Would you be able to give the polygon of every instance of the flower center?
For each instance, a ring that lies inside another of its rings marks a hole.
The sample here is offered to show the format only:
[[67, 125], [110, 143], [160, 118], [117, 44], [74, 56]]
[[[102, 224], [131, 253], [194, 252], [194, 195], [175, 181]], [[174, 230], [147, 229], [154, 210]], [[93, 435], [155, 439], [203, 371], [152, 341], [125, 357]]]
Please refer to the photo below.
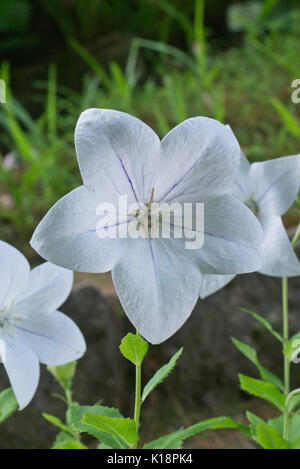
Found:
[[153, 203], [154, 197], [154, 188], [152, 188], [151, 194], [149, 202], [143, 203], [138, 206], [140, 207], [127, 215], [135, 217], [136, 229], [143, 232], [142, 238], [149, 238], [158, 237], [160, 227], [162, 220], [162, 212], [173, 214], [167, 210], [162, 210], [159, 203]]
[[1, 307], [0, 312], [0, 333], [2, 329], [3, 332], [5, 330], [3, 329], [8, 329], [9, 334], [12, 335], [12, 332], [14, 324], [17, 320], [21, 319], [21, 318], [14, 316], [13, 308], [14, 304], [14, 299], [9, 306], [10, 307], [6, 306]]
[[160, 231], [163, 225], [166, 225], [166, 223], [170, 226], [171, 221], [169, 217], [174, 217], [175, 213], [174, 209], [169, 209], [167, 204], [154, 203], [154, 189], [153, 187], [151, 194], [149, 202], [139, 204], [139, 207], [127, 215], [135, 218], [133, 220], [136, 231], [140, 232], [142, 238], [151, 238], [149, 239], [160, 237]]
[[136, 210], [133, 213], [127, 214], [135, 217], [137, 222], [137, 229], [142, 229], [146, 237], [152, 237], [153, 231], [155, 229], [156, 221], [156, 210], [152, 210], [152, 205], [154, 197], [154, 188], [152, 188], [151, 194], [149, 202], [143, 204]]
[[252, 193], [245, 203], [246, 206], [253, 212], [256, 217], [258, 217], [259, 213], [259, 207], [256, 201], [254, 200], [253, 195]]
[[7, 307], [5, 306], [0, 309], [0, 328], [4, 328], [8, 324], [9, 318], [9, 311], [7, 311]]

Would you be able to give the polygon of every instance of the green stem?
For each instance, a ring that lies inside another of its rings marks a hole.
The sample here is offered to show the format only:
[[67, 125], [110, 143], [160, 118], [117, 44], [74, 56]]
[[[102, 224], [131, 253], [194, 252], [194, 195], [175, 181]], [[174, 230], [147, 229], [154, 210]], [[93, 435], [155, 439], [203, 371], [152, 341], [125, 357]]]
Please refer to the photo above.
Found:
[[[65, 389], [65, 394], [67, 402], [67, 406], [69, 407], [71, 406], [73, 402], [72, 397], [72, 391], [69, 389]], [[73, 432], [75, 440], [79, 443], [81, 442], [80, 437], [80, 433], [76, 431]]]
[[[140, 412], [142, 403], [141, 396], [141, 364], [136, 364], [136, 373], [135, 394], [135, 404], [134, 419], [137, 431], [138, 433], [139, 431], [140, 417]], [[136, 443], [135, 448], [137, 448], [137, 444]], [[136, 334], [138, 335], [138, 331]]]
[[[283, 434], [284, 438], [288, 441], [289, 437], [289, 409], [288, 407], [290, 395], [292, 397], [293, 393], [294, 392], [290, 393], [290, 360], [288, 355], [284, 353], [284, 393], [286, 396], [286, 400], [284, 412], [284, 430]], [[286, 346], [289, 340], [289, 323], [288, 300], [288, 278], [284, 277], [282, 279], [282, 302], [283, 324], [283, 340], [284, 348], [286, 351]], [[299, 224], [292, 241], [292, 247], [295, 248], [299, 237], [300, 237], [300, 222]], [[295, 391], [299, 392], [298, 390]]]
[[[283, 339], [284, 351], [289, 340], [289, 329], [288, 306], [288, 280], [285, 276], [282, 279], [282, 303], [283, 325]], [[290, 389], [290, 363], [289, 356], [284, 353], [284, 395], [288, 396]], [[284, 438], [288, 441], [289, 433], [289, 414], [288, 407], [286, 404], [284, 411]]]
[[65, 393], [68, 407], [71, 406], [73, 401], [72, 400], [72, 391], [67, 389], [66, 388]]
[[295, 389], [295, 390], [288, 394], [288, 395], [286, 398], [284, 412], [284, 429], [283, 436], [286, 441], [289, 441], [289, 405], [292, 398], [300, 393], [300, 389]]
[[300, 237], [300, 222], [293, 238], [292, 243], [291, 243], [293, 248], [295, 248], [299, 237]]
[[135, 398], [135, 408], [134, 419], [136, 426], [136, 427], [138, 431], [139, 425], [140, 414], [141, 404], [141, 365], [137, 363], [136, 368], [136, 379]]
[[[288, 306], [288, 280], [285, 276], [282, 280], [282, 302], [283, 324], [283, 334], [284, 346], [286, 346], [289, 340], [289, 329]], [[288, 396], [290, 389], [290, 363], [289, 358], [285, 353], [284, 358], [284, 393]]]

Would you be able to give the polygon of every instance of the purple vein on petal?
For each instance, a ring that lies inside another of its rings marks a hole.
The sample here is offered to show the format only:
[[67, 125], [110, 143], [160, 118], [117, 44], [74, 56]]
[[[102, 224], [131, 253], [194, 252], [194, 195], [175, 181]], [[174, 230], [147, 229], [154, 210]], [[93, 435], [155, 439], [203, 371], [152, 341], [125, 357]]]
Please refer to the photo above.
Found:
[[110, 144], [120, 163], [123, 170], [130, 185], [134, 196], [137, 203], [139, 204], [137, 196], [134, 188], [133, 183], [127, 171], [123, 161], [120, 155], [114, 146], [111, 139], [109, 139]]
[[43, 292], [43, 291], [47, 291], [51, 286], [51, 284], [57, 279], [55, 278], [53, 282], [46, 286], [41, 288], [40, 289], [35, 291], [30, 295], [17, 302], [16, 302], [14, 306], [16, 307], [25, 302], [28, 300], [32, 299], [34, 296], [39, 294]]
[[277, 184], [279, 180], [283, 177], [285, 173], [282, 174], [271, 184], [270, 185], [264, 192], [260, 198], [259, 196], [259, 198], [256, 202], [257, 204], [261, 202], [263, 199], [269, 192], [272, 187]]
[[[109, 228], [115, 227], [125, 224], [127, 224], [129, 220], [129, 217], [127, 220], [123, 221], [116, 222], [116, 223], [111, 225], [105, 226], [104, 227], [105, 230]], [[96, 231], [95, 229], [94, 231]]]
[[208, 145], [204, 152], [201, 155], [193, 164], [183, 175], [178, 181], [174, 183], [166, 193], [160, 198], [159, 202], [160, 202], [171, 192], [179, 185], [194, 168], [200, 163], [204, 156], [208, 151], [209, 149], [209, 145]]
[[188, 230], [197, 233], [205, 233], [203, 234], [211, 237], [215, 237], [233, 243], [231, 242], [238, 244], [242, 246], [249, 247], [249, 244], [245, 243], [241, 241], [232, 239], [227, 237], [223, 235], [219, 235], [211, 232], [201, 230], [197, 230], [192, 228], [187, 227], [183, 225], [179, 225], [172, 223], [171, 222], [170, 226], [181, 228], [183, 231]]
[[152, 261], [154, 269], [156, 279], [157, 281], [159, 277], [158, 274], [155, 258], [153, 250], [152, 241], [149, 237], [148, 239], [149, 240], [149, 244], [151, 256]]
[[29, 333], [33, 335], [37, 335], [37, 336], [45, 338], [49, 340], [54, 340], [53, 338], [44, 334], [36, 332], [26, 328], [19, 326], [15, 325], [16, 328], [24, 332]]
[[106, 177], [107, 177], [115, 190], [120, 196], [121, 194], [121, 193], [118, 188], [114, 182], [107, 173], [106, 171], [105, 173]]
[[61, 340], [58, 340], [55, 338], [42, 333], [37, 332], [30, 329], [24, 328], [25, 327], [15, 325], [14, 327], [19, 330], [26, 333], [40, 337], [41, 337], [54, 342], [58, 344], [62, 344], [72, 350], [74, 350], [77, 352], [78, 352], [77, 348], [70, 344]]
[[244, 195], [247, 199], [248, 195], [246, 191], [236, 179], [234, 182], [235, 184], [243, 195]]
[[160, 198], [159, 202], [160, 202], [181, 183], [188, 174], [197, 166], [198, 162], [195, 162], [177, 182], [173, 184], [169, 190]]
[[213, 233], [205, 231], [204, 230], [204, 234], [208, 236], [215, 237], [221, 239], [222, 239], [231, 243], [235, 243], [237, 244], [248, 248], [249, 246], [250, 245], [239, 240], [235, 240], [227, 237], [223, 235], [220, 235]]
[[144, 164], [142, 167], [142, 193], [144, 199], [145, 196], [145, 181], [144, 168]]

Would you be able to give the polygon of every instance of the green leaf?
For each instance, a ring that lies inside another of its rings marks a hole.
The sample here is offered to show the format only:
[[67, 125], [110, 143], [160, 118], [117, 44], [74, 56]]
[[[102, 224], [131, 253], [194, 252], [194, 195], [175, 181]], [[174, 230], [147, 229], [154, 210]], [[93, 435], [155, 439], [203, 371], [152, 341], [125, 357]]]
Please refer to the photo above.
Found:
[[264, 423], [264, 420], [257, 416], [251, 412], [250, 411], [246, 411], [246, 415], [248, 420], [249, 420], [250, 424], [254, 426], [257, 426], [258, 423]]
[[[289, 422], [289, 441], [294, 445], [293, 449], [295, 449], [298, 444], [297, 440], [300, 438], [300, 416], [296, 414], [294, 415], [290, 415]], [[282, 415], [276, 418], [272, 419], [271, 419], [267, 422], [271, 427], [275, 429], [282, 435], [283, 435], [284, 422], [284, 418]]]
[[136, 444], [138, 440], [138, 435], [135, 423], [132, 419], [128, 418], [118, 418], [110, 417], [88, 413], [84, 413], [82, 422], [95, 428], [100, 431], [108, 433], [119, 439], [125, 443], [131, 446]]
[[60, 446], [64, 444], [68, 441], [73, 439], [73, 437], [69, 434], [65, 432], [62, 431], [57, 434], [55, 441], [52, 446], [52, 449], [56, 449], [57, 446]]
[[285, 397], [274, 384], [260, 380], [249, 377], [242, 374], [239, 374], [241, 389], [245, 391], [254, 396], [259, 397], [267, 401], [282, 411], [284, 410]]
[[6, 389], [0, 393], [0, 424], [2, 423], [12, 415], [18, 408], [18, 404], [17, 402], [13, 391], [12, 388], [8, 388]]
[[84, 449], [88, 449], [87, 447], [80, 442], [78, 442], [75, 440], [69, 440], [69, 441], [59, 447], [55, 448], [58, 449], [65, 449], [73, 450], [77, 449], [80, 450]]
[[67, 433], [73, 436], [73, 433], [72, 428], [66, 425], [57, 417], [53, 416], [49, 414], [43, 413], [43, 417], [49, 422], [51, 423], [55, 426], [61, 429], [62, 431]]
[[289, 449], [300, 449], [300, 437], [298, 438], [289, 445]]
[[179, 435], [180, 430], [178, 430], [178, 431], [162, 437], [156, 440], [149, 442], [144, 445], [143, 449], [178, 449], [182, 447], [182, 443], [183, 441], [180, 437], [180, 433]]
[[256, 442], [257, 438], [257, 425], [260, 423], [265, 423], [264, 420], [252, 413], [248, 411], [247, 410], [246, 414], [248, 421], [249, 419], [250, 425], [251, 438], [255, 440]]
[[140, 365], [142, 362], [148, 350], [148, 343], [138, 334], [135, 335], [129, 332], [121, 341], [120, 350], [124, 357], [136, 365]]
[[102, 450], [105, 449], [114, 449], [109, 446], [103, 443], [100, 443], [97, 448], [98, 449]]
[[[144, 445], [143, 449], [178, 449], [182, 448], [183, 442], [183, 441], [180, 437], [180, 433], [177, 436], [177, 432], [173, 433], [165, 436]], [[179, 429], [178, 432], [180, 432], [181, 431]]]
[[77, 362], [75, 361], [59, 366], [47, 366], [48, 371], [53, 375], [60, 384], [64, 390], [70, 390], [71, 388], [72, 382], [76, 369]]
[[265, 449], [288, 449], [289, 445], [287, 441], [283, 439], [280, 433], [275, 429], [269, 425], [265, 423], [259, 423], [257, 426], [257, 442]]
[[72, 404], [69, 408], [67, 412], [69, 425], [71, 426], [74, 431], [81, 433], [87, 433], [91, 435], [96, 438], [103, 443], [108, 446], [115, 449], [128, 449], [129, 445], [125, 444], [122, 440], [115, 436], [98, 430], [95, 428], [86, 424], [82, 423], [83, 415], [86, 413], [105, 416], [110, 417], [122, 418], [122, 416], [118, 410], [118, 409], [97, 405], [95, 406], [80, 406], [76, 404]]
[[256, 350], [252, 347], [247, 344], [236, 339], [232, 337], [231, 339], [234, 344], [243, 355], [247, 358], [258, 368], [261, 378], [265, 381], [269, 382], [273, 384], [283, 391], [284, 387], [282, 381], [278, 377], [268, 370], [261, 365], [258, 358]]
[[144, 402], [147, 397], [153, 390], [156, 386], [163, 382], [165, 378], [169, 375], [174, 368], [178, 359], [182, 353], [183, 349], [182, 347], [170, 360], [167, 364], [160, 368], [148, 382], [145, 386], [142, 395], [142, 402]]
[[282, 391], [284, 390], [284, 386], [282, 380], [270, 371], [265, 368], [261, 365], [259, 366], [259, 370], [262, 380], [263, 380], [273, 384], [277, 387]]
[[211, 430], [227, 428], [234, 428], [239, 429], [244, 432], [249, 436], [250, 434], [249, 429], [243, 425], [239, 424], [229, 417], [217, 417], [219, 418], [210, 419], [191, 426], [185, 429], [183, 428], [176, 431], [170, 434], [148, 443], [144, 445], [143, 449], [170, 449], [174, 448], [187, 438], [206, 430]]
[[275, 331], [271, 325], [266, 319], [255, 313], [245, 308], [241, 308], [242, 310], [243, 311], [248, 313], [251, 315], [265, 327], [274, 337], [282, 343], [283, 343], [283, 339], [281, 335], [277, 332]]
[[257, 354], [256, 350], [247, 344], [242, 342], [237, 339], [236, 339], [233, 337], [231, 337], [231, 339], [233, 343], [240, 352], [245, 356], [253, 363], [257, 366], [258, 362]]
[[52, 447], [52, 449], [87, 449], [87, 447], [80, 442], [75, 440], [73, 437], [68, 434], [64, 432], [60, 432], [57, 436], [55, 441]]

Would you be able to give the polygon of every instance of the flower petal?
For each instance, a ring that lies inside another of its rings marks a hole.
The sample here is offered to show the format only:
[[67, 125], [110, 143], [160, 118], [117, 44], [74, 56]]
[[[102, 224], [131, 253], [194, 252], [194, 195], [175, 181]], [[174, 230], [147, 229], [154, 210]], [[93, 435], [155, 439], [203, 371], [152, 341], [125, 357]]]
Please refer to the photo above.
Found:
[[18, 341], [11, 337], [7, 333], [3, 336], [6, 347], [6, 355], [4, 365], [5, 368], [15, 395], [19, 405], [19, 410], [24, 409], [32, 399], [36, 391], [39, 380], [39, 365], [37, 357], [27, 345], [23, 342]]
[[296, 198], [300, 185], [300, 155], [293, 155], [263, 162], [255, 163], [251, 165], [250, 174], [251, 181], [255, 189], [255, 199], [259, 207], [261, 216], [282, 215], [288, 210]]
[[145, 193], [150, 195], [152, 187], [149, 178], [155, 169], [159, 158], [160, 140], [153, 130], [140, 120], [123, 112], [106, 109], [89, 109], [82, 113], [78, 121], [75, 132], [76, 149], [81, 173], [85, 184], [88, 188], [96, 189], [108, 180], [119, 194], [127, 194], [132, 202], [139, 202], [144, 199]]
[[184, 193], [186, 198], [194, 201], [203, 198], [228, 192], [237, 174], [240, 158], [240, 149], [237, 141], [232, 132], [224, 125], [213, 119], [202, 117], [197, 117], [186, 120], [168, 133], [161, 142], [162, 150], [162, 159], [158, 176], [155, 186], [157, 201], [177, 199]]
[[96, 228], [100, 218], [96, 213], [97, 207], [99, 203], [98, 197], [95, 192], [88, 190], [85, 186], [81, 186], [65, 196], [54, 205], [35, 230], [31, 242], [32, 247], [44, 258], [55, 264], [74, 271], [79, 271], [93, 273], [99, 273], [111, 270], [121, 255], [121, 247], [124, 240], [107, 238], [102, 240], [97, 236]]
[[46, 262], [35, 268], [30, 272], [28, 286], [17, 299], [14, 305], [14, 310], [16, 314], [28, 311], [29, 313], [33, 310], [42, 310], [46, 312], [51, 312], [58, 309], [67, 299], [71, 291], [73, 283], [73, 272], [50, 263], [51, 262]]
[[11, 303], [15, 298], [23, 289], [27, 282], [29, 276], [30, 268], [28, 261], [19, 251], [10, 245], [0, 240], [0, 257], [1, 261], [0, 274], [0, 306], [10, 306]]
[[236, 276], [232, 275], [203, 275], [202, 280], [202, 282], [200, 288], [200, 298], [203, 299], [213, 294], [231, 282], [231, 280]]
[[168, 239], [164, 240], [158, 239], [137, 239], [129, 245], [128, 254], [113, 270], [112, 275], [116, 290], [126, 314], [137, 330], [150, 342], [154, 344], [160, 343], [167, 339], [179, 329], [191, 314], [199, 294], [199, 285], [201, 281], [201, 274], [194, 261], [191, 252], [184, 252], [177, 240]]
[[234, 274], [250, 272], [254, 271], [261, 267], [260, 245], [262, 241], [263, 232], [260, 223], [254, 215], [244, 204], [234, 197], [229, 195], [222, 196], [209, 199], [204, 202], [204, 246], [194, 252], [198, 259], [202, 274]]
[[263, 265], [259, 272], [263, 274], [278, 277], [287, 277], [300, 275], [300, 263], [293, 249], [281, 219], [279, 216], [261, 219], [264, 231], [264, 237], [261, 249], [263, 261]]
[[232, 189], [231, 193], [237, 197], [237, 198], [243, 202], [246, 202], [250, 198], [254, 191], [254, 189], [252, 186], [249, 174], [251, 166], [249, 162], [241, 149], [241, 157], [239, 170]]
[[52, 365], [62, 365], [78, 359], [82, 357], [86, 350], [86, 346], [84, 338], [81, 332], [75, 323], [69, 317], [58, 311], [47, 313], [40, 311], [33, 311], [27, 318], [19, 321], [14, 326], [17, 331], [20, 342], [26, 343], [38, 358], [40, 363]]

